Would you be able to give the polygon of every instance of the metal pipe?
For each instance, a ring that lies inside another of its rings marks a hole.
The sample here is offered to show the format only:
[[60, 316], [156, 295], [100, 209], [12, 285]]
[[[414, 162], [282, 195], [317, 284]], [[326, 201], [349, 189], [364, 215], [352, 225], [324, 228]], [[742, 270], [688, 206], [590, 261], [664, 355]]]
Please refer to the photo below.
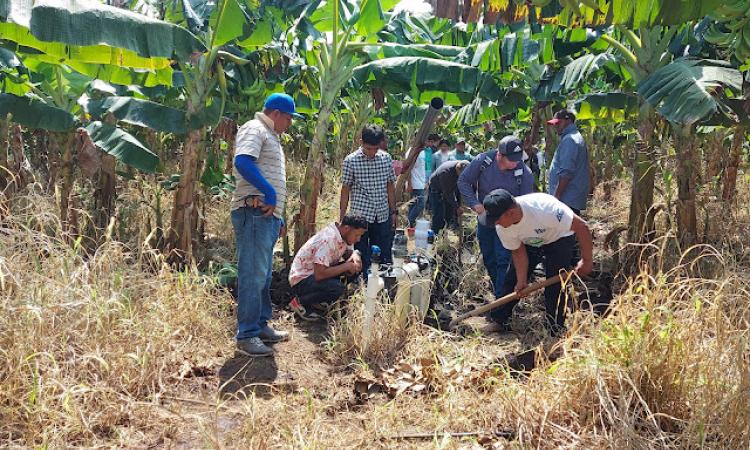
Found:
[[[441, 110], [445, 104], [440, 97], [434, 97], [431, 101], [421, 124], [410, 145], [410, 149], [415, 149], [423, 146], [426, 139], [432, 130]], [[399, 176], [396, 183], [396, 202], [400, 201], [402, 197], [404, 188], [406, 181], [410, 175], [411, 171], [420, 152], [412, 151], [409, 155], [405, 162], [403, 171]]]

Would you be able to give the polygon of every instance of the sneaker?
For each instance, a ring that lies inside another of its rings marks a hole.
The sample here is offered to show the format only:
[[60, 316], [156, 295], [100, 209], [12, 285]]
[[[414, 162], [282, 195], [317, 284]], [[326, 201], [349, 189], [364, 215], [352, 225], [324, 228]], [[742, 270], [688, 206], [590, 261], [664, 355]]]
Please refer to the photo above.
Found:
[[307, 311], [305, 307], [301, 305], [301, 304], [296, 296], [289, 302], [289, 307], [294, 314], [299, 318], [306, 321], [310, 321], [317, 320], [321, 319], [321, 316], [311, 311]]
[[259, 336], [263, 343], [276, 343], [286, 341], [289, 339], [289, 333], [285, 331], [278, 331], [266, 325], [261, 331]]
[[273, 349], [265, 345], [259, 337], [254, 337], [237, 341], [237, 345], [236, 352], [246, 356], [254, 357], [257, 356], [269, 356], [274, 353]]

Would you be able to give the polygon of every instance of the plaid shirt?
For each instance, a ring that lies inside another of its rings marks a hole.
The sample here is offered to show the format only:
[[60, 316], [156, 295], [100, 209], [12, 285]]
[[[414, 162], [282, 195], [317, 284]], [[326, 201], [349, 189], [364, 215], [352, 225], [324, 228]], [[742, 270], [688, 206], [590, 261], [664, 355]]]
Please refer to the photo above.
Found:
[[389, 154], [381, 150], [372, 158], [368, 158], [361, 148], [345, 157], [342, 167], [342, 183], [351, 188], [351, 194], [349, 208], [349, 213], [364, 216], [371, 223], [381, 223], [389, 220], [389, 208], [387, 190], [388, 183], [393, 183], [396, 179], [392, 164], [392, 160]]

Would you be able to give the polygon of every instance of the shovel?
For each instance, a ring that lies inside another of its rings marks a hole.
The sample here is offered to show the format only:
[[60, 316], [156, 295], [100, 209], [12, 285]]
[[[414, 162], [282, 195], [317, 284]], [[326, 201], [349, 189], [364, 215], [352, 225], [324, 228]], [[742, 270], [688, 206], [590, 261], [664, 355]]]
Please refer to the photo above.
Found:
[[477, 316], [486, 312], [497, 308], [517, 299], [522, 296], [525, 296], [538, 290], [560, 282], [561, 280], [561, 275], [557, 275], [534, 283], [528, 286], [520, 292], [520, 296], [518, 292], [513, 292], [485, 305], [479, 307], [473, 310], [459, 316], [449, 323], [448, 329], [452, 329], [459, 323], [467, 318]]

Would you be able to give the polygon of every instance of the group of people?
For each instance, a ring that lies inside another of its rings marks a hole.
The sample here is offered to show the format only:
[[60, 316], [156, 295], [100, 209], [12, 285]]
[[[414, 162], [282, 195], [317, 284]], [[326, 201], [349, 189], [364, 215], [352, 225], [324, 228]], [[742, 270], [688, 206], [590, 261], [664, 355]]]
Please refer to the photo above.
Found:
[[[413, 201], [409, 208], [408, 221], [413, 226], [429, 196], [433, 230], [437, 231], [446, 226], [456, 226], [464, 205], [477, 213], [477, 239], [496, 297], [524, 289], [538, 263], [543, 262], [547, 276], [556, 275], [560, 270], [574, 266], [581, 276], [592, 271], [592, 236], [580, 213], [585, 208], [589, 192], [588, 150], [575, 125], [575, 114], [562, 109], [548, 122], [561, 137], [549, 170], [549, 194], [534, 193], [534, 175], [525, 163], [522, 142], [514, 136], [506, 136], [494, 147], [472, 158], [463, 139], [458, 139], [452, 152], [450, 142], [433, 134], [427, 140], [414, 160], [408, 184]], [[235, 148], [234, 173], [237, 183], [232, 202], [232, 221], [237, 242], [238, 266], [237, 351], [248, 356], [264, 356], [274, 353], [270, 344], [288, 339], [288, 333], [270, 328], [271, 309], [270, 290], [273, 248], [276, 241], [286, 231], [281, 216], [286, 196], [285, 158], [279, 139], [297, 115], [293, 99], [285, 94], [271, 94], [264, 104], [264, 109], [239, 129]], [[325, 227], [304, 244], [296, 254], [289, 273], [289, 279], [294, 295], [289, 307], [300, 317], [309, 318], [311, 306], [336, 300], [345, 290], [344, 280], [356, 278], [370, 266], [372, 245], [381, 247], [381, 262], [392, 263], [391, 249], [397, 219], [394, 163], [386, 150], [386, 134], [380, 126], [369, 124], [362, 130], [360, 148], [343, 159], [339, 220]], [[545, 289], [546, 324], [553, 334], [562, 331], [567, 306], [559, 300], [560, 284]], [[514, 303], [493, 311], [490, 317], [502, 327], [508, 328]], [[574, 260], [575, 251], [580, 251], [580, 260]]]

